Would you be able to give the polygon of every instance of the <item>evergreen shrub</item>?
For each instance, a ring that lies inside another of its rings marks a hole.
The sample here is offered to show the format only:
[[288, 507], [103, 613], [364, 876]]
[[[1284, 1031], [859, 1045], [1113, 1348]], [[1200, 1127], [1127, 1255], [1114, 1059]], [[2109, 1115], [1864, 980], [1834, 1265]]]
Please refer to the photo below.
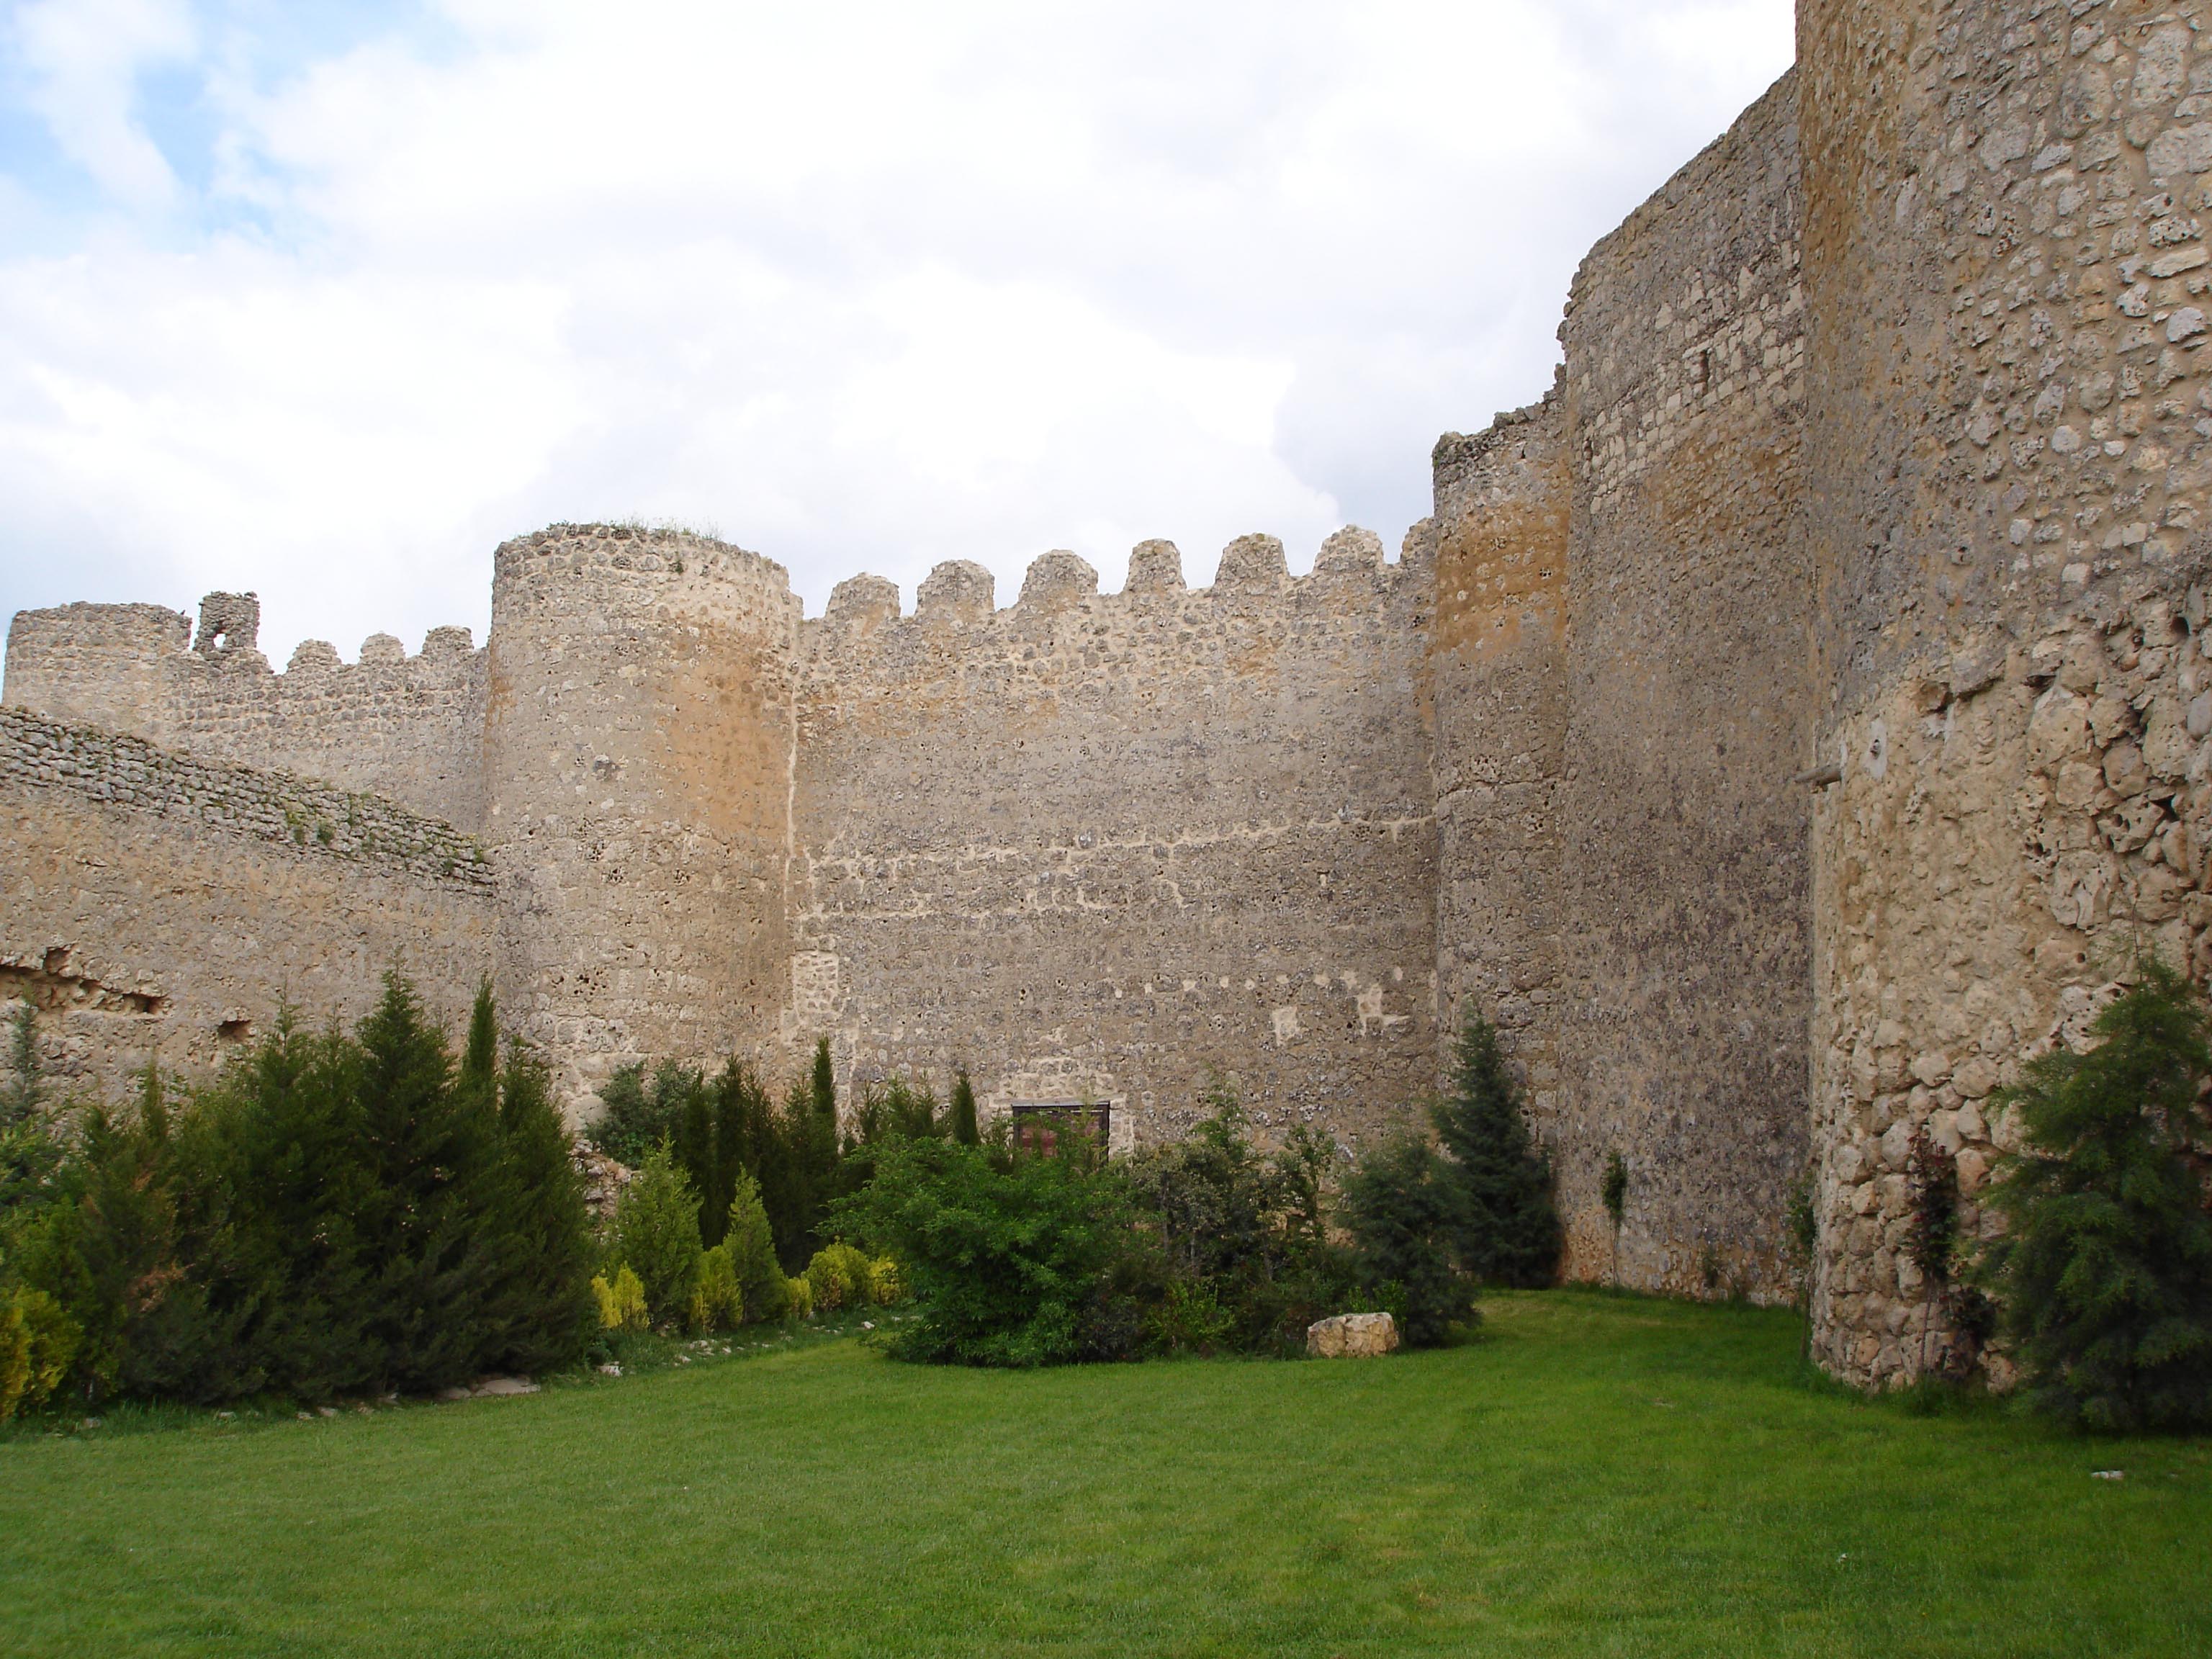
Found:
[[2026, 1397], [2054, 1417], [2086, 1429], [2112, 1431], [2200, 1428], [2212, 1423], [2212, 1213], [2207, 1213], [2207, 1091], [2212, 1088], [2212, 1018], [2201, 994], [2171, 968], [2154, 960], [2141, 963], [2136, 985], [2096, 1017], [2087, 1052], [2053, 1051], [2027, 1064], [2021, 1082], [1994, 1097], [2018, 1118], [2021, 1150], [2002, 1162], [1984, 1200], [2004, 1224], [1981, 1248], [1974, 1273], [1997, 1304], [1997, 1328], [2021, 1371]]
[[644, 1287], [637, 1274], [625, 1265], [617, 1268], [611, 1281], [605, 1275], [593, 1277], [589, 1286], [596, 1301], [601, 1328], [609, 1331], [645, 1331], [650, 1328], [650, 1319]]
[[1468, 1234], [1466, 1197], [1458, 1168], [1417, 1135], [1401, 1132], [1362, 1158], [1344, 1184], [1342, 1218], [1354, 1246], [1362, 1285], [1393, 1315], [1408, 1347], [1434, 1346], [1455, 1340], [1478, 1323], [1473, 1275], [1462, 1270], [1455, 1248]]
[[204, 1402], [267, 1392], [319, 1400], [337, 1394], [444, 1387], [491, 1370], [544, 1369], [579, 1358], [591, 1330], [589, 1221], [541, 1069], [514, 1048], [501, 1066], [489, 993], [480, 994], [459, 1068], [405, 981], [390, 975], [379, 1006], [356, 1032], [304, 1033], [287, 1011], [212, 1084], [173, 1105], [150, 1069], [134, 1109], [85, 1106], [74, 1141], [32, 1190], [11, 1193], [0, 1213], [9, 1246], [0, 1294], [21, 1288], [43, 1293], [78, 1333], [66, 1385], [89, 1403], [112, 1395]]
[[[1520, 1090], [1510, 1074], [1494, 1025], [1477, 1015], [1468, 1019], [1458, 1041], [1450, 1092], [1433, 1108], [1431, 1116], [1437, 1139], [1454, 1166], [1449, 1181], [1460, 1194], [1455, 1246], [1461, 1267], [1480, 1280], [1529, 1288], [1553, 1283], [1564, 1237], [1554, 1205], [1551, 1167], [1532, 1146]], [[1619, 1196], [1625, 1204], [1626, 1173], [1624, 1167]]]
[[42, 1291], [20, 1285], [0, 1291], [0, 1422], [7, 1421], [22, 1409], [36, 1409], [52, 1395], [68, 1375], [82, 1334], [55, 1300]]
[[731, 1251], [726, 1243], [707, 1249], [702, 1256], [689, 1311], [688, 1323], [690, 1329], [700, 1334], [732, 1329], [744, 1322], [744, 1299]]
[[788, 1282], [777, 1262], [769, 1220], [758, 1185], [750, 1172], [742, 1170], [737, 1175], [724, 1243], [739, 1286], [743, 1321], [758, 1323], [784, 1318], [790, 1309]]
[[872, 1263], [866, 1254], [847, 1243], [835, 1242], [817, 1253], [810, 1262], [805, 1276], [811, 1290], [811, 1307], [817, 1311], [833, 1311], [872, 1300]]
[[689, 1310], [704, 1252], [699, 1229], [697, 1193], [665, 1142], [651, 1151], [622, 1194], [613, 1219], [611, 1260], [629, 1268], [641, 1281], [651, 1322], [658, 1327], [683, 1319]]

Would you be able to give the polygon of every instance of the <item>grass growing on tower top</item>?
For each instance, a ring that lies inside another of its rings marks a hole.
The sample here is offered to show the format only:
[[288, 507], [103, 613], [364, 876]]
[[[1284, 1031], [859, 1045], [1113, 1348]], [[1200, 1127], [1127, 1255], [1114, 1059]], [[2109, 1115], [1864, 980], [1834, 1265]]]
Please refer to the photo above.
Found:
[[1925, 1417], [1804, 1385], [1788, 1314], [1541, 1291], [1491, 1298], [1485, 1340], [1450, 1351], [1330, 1363], [1179, 1362], [1012, 1374], [900, 1366], [842, 1340], [489, 1401], [242, 1430], [204, 1418], [166, 1432], [21, 1438], [0, 1446], [0, 1650], [45, 1654], [2168, 1654], [2212, 1650], [2212, 1442], [2074, 1440], [1990, 1412]]

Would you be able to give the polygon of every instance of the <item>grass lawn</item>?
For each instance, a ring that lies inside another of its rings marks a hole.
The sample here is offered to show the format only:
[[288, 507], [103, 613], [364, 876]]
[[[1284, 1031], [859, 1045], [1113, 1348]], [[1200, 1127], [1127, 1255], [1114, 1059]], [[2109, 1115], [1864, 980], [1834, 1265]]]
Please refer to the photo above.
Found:
[[841, 1340], [503, 1399], [259, 1425], [198, 1417], [181, 1426], [18, 1436], [0, 1445], [0, 1650], [10, 1654], [1264, 1654], [1971, 1655], [2212, 1653], [2212, 1442], [2073, 1440], [1990, 1413], [1922, 1418], [1808, 1385], [1796, 1368], [1797, 1325], [1784, 1314], [1551, 1291], [1492, 1298], [1485, 1340], [1454, 1352], [1330, 1363], [1192, 1362], [1006, 1374], [907, 1367]]

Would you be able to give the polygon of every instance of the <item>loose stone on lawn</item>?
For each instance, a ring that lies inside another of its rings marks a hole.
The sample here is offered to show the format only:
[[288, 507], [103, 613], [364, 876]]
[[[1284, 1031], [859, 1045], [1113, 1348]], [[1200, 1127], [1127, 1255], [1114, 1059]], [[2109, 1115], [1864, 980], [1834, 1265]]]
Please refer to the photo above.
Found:
[[1337, 1316], [1314, 1322], [1308, 1329], [1307, 1349], [1310, 1356], [1327, 1358], [1380, 1356], [1398, 1346], [1398, 1336], [1393, 1318], [1388, 1312]]

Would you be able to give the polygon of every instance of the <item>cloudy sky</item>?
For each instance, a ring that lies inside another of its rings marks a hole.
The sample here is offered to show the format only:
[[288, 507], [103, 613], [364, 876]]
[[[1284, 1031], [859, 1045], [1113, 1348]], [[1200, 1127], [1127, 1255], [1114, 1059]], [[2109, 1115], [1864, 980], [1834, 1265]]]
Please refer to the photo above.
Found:
[[1791, 0], [1493, 0], [841, 5], [405, 0], [0, 0], [0, 613], [79, 598], [191, 605], [208, 588], [258, 589], [266, 648], [280, 666], [301, 637], [328, 637], [350, 659], [366, 634], [487, 623], [490, 550], [501, 538], [560, 520], [678, 520], [781, 560], [814, 613], [838, 579], [866, 568], [913, 586], [941, 558], [982, 561], [1007, 604], [1036, 553], [1073, 547], [1117, 587], [1134, 540], [1175, 538], [1195, 584], [1234, 534], [1272, 531], [1300, 569], [1338, 524], [1365, 523], [1391, 544], [1426, 510], [1430, 444], [1539, 394], [1551, 379], [1559, 304], [1580, 254], [1788, 66]]

